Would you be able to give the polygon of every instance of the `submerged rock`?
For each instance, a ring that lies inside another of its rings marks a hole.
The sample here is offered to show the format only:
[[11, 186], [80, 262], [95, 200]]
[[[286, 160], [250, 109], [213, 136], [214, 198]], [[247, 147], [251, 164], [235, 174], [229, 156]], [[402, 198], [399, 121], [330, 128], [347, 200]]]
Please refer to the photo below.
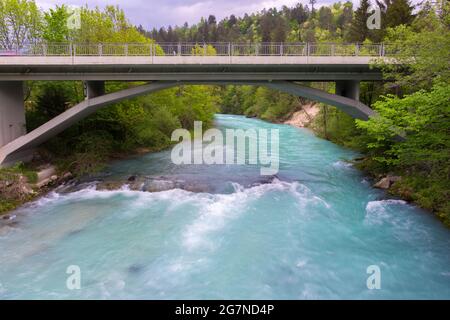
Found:
[[76, 229], [71, 231], [66, 235], [69, 237], [76, 235], [77, 235], [83, 231], [83, 229]]
[[[238, 183], [245, 188], [257, 185], [271, 183], [276, 179], [280, 179], [277, 175], [269, 176], [259, 176], [248, 179], [240, 179], [236, 176], [236, 180], [224, 180], [221, 184], [221, 180], [211, 180], [199, 179], [193, 175], [181, 175], [141, 176], [134, 175], [122, 178], [123, 180], [115, 178], [115, 180], [105, 180], [98, 182], [90, 181], [95, 184], [97, 190], [103, 190], [110, 191], [119, 190], [126, 186], [132, 191], [153, 192], [160, 192], [175, 189], [180, 189], [191, 192], [198, 193], [227, 193], [232, 191], [225, 188], [226, 185], [230, 185], [234, 182]], [[64, 192], [80, 191], [80, 184], [65, 187]], [[87, 187], [85, 182], [84, 187]]]
[[143, 270], [143, 266], [138, 264], [133, 264], [129, 266], [127, 270], [129, 274], [135, 274], [139, 273]]
[[146, 182], [143, 186], [142, 191], [151, 192], [157, 192], [170, 190], [176, 188], [176, 184], [174, 181], [166, 180], [158, 180], [154, 179], [156, 180], [151, 180]]
[[122, 188], [122, 187], [125, 183], [122, 181], [101, 181], [103, 182], [99, 182], [96, 186], [96, 189], [102, 191], [102, 190], [111, 191], [118, 190]]

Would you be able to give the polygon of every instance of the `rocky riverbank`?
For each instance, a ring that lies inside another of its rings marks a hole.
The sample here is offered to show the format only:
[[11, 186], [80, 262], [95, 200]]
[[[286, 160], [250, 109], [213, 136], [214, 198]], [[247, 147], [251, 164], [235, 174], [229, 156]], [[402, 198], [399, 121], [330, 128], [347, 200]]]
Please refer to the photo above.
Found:
[[318, 104], [316, 103], [308, 103], [304, 105], [303, 105], [301, 110], [294, 112], [289, 119], [288, 119], [283, 123], [286, 124], [291, 125], [297, 127], [308, 127], [319, 113], [320, 112], [320, 108]]
[[27, 202], [31, 201], [45, 194], [54, 188], [68, 182], [72, 177], [72, 173], [68, 172], [58, 173], [56, 167], [50, 164], [46, 164], [33, 168], [27, 168], [22, 165], [18, 165], [14, 167], [0, 170], [0, 214], [2, 218], [7, 220], [11, 218], [8, 212]]

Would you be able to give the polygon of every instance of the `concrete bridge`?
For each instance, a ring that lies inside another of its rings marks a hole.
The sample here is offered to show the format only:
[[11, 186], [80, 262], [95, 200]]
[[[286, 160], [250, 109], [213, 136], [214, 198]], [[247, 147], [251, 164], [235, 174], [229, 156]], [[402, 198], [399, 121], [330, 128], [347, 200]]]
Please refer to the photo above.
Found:
[[[230, 43], [194, 44], [185, 43], [167, 44], [144, 44], [34, 44], [17, 48], [0, 48], [0, 166], [6, 166], [20, 160], [27, 161], [34, 148], [100, 108], [115, 102], [183, 84], [212, 84], [216, 85], [233, 84], [264, 86], [338, 107], [353, 117], [365, 120], [374, 113], [369, 107], [359, 102], [359, 81], [382, 81], [381, 71], [370, 67], [373, 58], [389, 59], [389, 49], [386, 45], [336, 44], [234, 44]], [[33, 131], [26, 133], [23, 88], [23, 83], [27, 80], [85, 80], [86, 99]], [[105, 94], [105, 81], [146, 81], [146, 84], [112, 93]], [[336, 95], [298, 84], [302, 81], [336, 81]]]

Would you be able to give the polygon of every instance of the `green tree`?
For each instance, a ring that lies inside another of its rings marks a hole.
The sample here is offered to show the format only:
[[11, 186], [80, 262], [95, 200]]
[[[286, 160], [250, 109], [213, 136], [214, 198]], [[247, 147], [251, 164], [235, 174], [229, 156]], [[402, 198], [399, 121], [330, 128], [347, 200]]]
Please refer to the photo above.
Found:
[[414, 7], [409, 0], [384, 0], [380, 1], [377, 1], [377, 3], [381, 9], [382, 13], [382, 17], [383, 29], [394, 27], [401, 25], [409, 25], [414, 20], [413, 11]]
[[324, 6], [323, 6], [319, 9], [318, 14], [318, 19], [320, 28], [331, 31], [331, 30], [335, 31], [335, 26], [333, 23], [333, 15], [330, 7]]
[[52, 43], [64, 42], [69, 40], [69, 30], [67, 26], [68, 13], [66, 8], [63, 4], [62, 6], [57, 6], [56, 9], [51, 9], [47, 12], [44, 13], [44, 18], [45, 22], [42, 37], [48, 42]]
[[449, 24], [445, 22], [449, 15], [448, 13], [440, 17], [436, 13], [432, 7], [427, 6], [419, 12], [418, 16], [410, 26], [402, 25], [387, 30], [386, 40], [389, 44], [386, 48], [387, 52], [395, 55], [393, 58], [396, 63], [392, 64], [387, 64], [380, 60], [378, 65], [383, 68], [386, 79], [394, 79], [396, 84], [407, 90], [416, 90], [422, 88], [430, 88], [436, 78], [440, 78], [444, 83], [450, 81], [450, 29]]
[[90, 9], [87, 7], [82, 8], [81, 13], [81, 28], [74, 33], [73, 37], [75, 42], [84, 43], [150, 43], [150, 40], [146, 38], [143, 34], [138, 31], [136, 27], [132, 26], [126, 18], [123, 10], [118, 7], [112, 6], [107, 6], [103, 11], [98, 8]]
[[24, 44], [36, 42], [40, 37], [42, 29], [42, 16], [40, 11], [33, 0], [0, 0], [0, 45], [5, 48], [12, 49], [17, 47], [21, 48]]
[[353, 19], [351, 25], [347, 34], [347, 40], [351, 42], [362, 42], [366, 39], [369, 38], [371, 34], [369, 29], [367, 27], [367, 21], [370, 15], [368, 11], [371, 5], [369, 0], [361, 0], [360, 5], [356, 11], [355, 11]]
[[[369, 138], [367, 144], [369, 153], [374, 161], [378, 163], [386, 170], [394, 170], [408, 176], [397, 188], [402, 195], [417, 202], [424, 207], [434, 211], [450, 225], [450, 206], [448, 201], [450, 186], [450, 144], [448, 126], [450, 119], [450, 107], [448, 99], [450, 95], [450, 85], [447, 83], [437, 82], [430, 91], [422, 90], [401, 98], [394, 96], [388, 96], [376, 102], [374, 106], [380, 116], [372, 118], [366, 122], [357, 120], [357, 126], [366, 131]], [[398, 128], [398, 131], [407, 133], [407, 139], [400, 143], [394, 141], [392, 127]]]

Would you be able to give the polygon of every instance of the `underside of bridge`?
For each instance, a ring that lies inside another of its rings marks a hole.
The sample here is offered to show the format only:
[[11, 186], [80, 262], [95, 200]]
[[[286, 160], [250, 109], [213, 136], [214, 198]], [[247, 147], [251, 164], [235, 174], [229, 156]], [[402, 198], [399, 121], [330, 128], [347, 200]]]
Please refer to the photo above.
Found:
[[75, 123], [107, 105], [127, 99], [180, 85], [201, 84], [223, 85], [228, 84], [264, 86], [331, 105], [335, 106], [344, 112], [355, 118], [365, 120], [374, 115], [374, 111], [359, 101], [359, 80], [342, 80], [336, 81], [336, 94], [331, 94], [314, 88], [303, 86], [297, 83], [289, 81], [210, 81], [156, 81], [143, 85], [122, 90], [117, 92], [105, 94], [104, 81], [85, 81], [85, 100], [57, 116], [41, 126], [26, 134], [23, 86], [23, 81], [0, 81], [0, 167], [13, 165], [17, 161], [29, 161], [34, 149], [44, 142], [66, 129]]

